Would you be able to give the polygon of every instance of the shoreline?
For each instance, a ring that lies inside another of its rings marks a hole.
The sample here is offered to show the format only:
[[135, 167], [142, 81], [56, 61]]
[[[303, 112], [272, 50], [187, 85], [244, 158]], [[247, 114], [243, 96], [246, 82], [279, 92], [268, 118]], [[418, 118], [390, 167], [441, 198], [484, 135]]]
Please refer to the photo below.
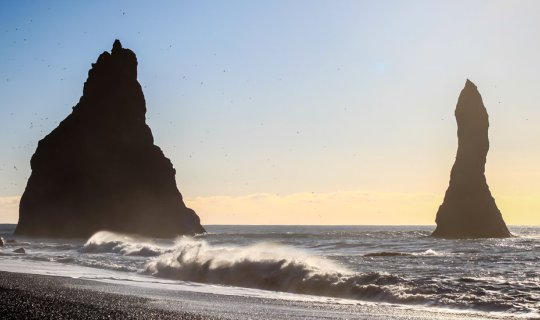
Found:
[[286, 300], [195, 292], [156, 287], [156, 288], [143, 287], [123, 281], [107, 280], [103, 281], [72, 278], [64, 276], [20, 273], [5, 271], [0, 271], [0, 319], [41, 319], [45, 318], [64, 319], [184, 319], [188, 320], [211, 319], [314, 319], [318, 318], [331, 319], [354, 319], [369, 320], [398, 319], [402, 320], [461, 319], [502, 319], [501, 315], [485, 313], [470, 313], [465, 311], [442, 309], [422, 310], [387, 304], [366, 304], [361, 302], [354, 304], [324, 303]]
[[0, 271], [0, 319], [41, 319], [45, 318], [64, 319], [172, 319], [188, 320], [217, 319], [217, 317], [200, 315], [198, 314], [164, 309], [153, 303], [151, 299], [137, 296], [104, 292], [93, 287], [100, 285], [96, 281], [75, 279], [66, 277], [41, 275]]

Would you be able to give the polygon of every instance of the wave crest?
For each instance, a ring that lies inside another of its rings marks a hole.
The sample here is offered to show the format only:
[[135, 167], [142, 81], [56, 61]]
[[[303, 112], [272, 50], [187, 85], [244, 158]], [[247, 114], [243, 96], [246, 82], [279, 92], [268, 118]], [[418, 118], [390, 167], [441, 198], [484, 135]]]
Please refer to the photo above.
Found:
[[363, 255], [366, 257], [389, 257], [404, 256], [408, 257], [413, 256], [442, 256], [447, 255], [449, 254], [440, 253], [436, 251], [431, 249], [427, 249], [426, 251], [420, 252], [397, 252], [389, 251], [373, 252], [365, 254]]
[[96, 233], [91, 237], [89, 238], [80, 251], [84, 253], [116, 253], [128, 256], [141, 256], [148, 257], [157, 256], [165, 252], [167, 250], [149, 242], [141, 242], [129, 236], [106, 231], [101, 231]]
[[[418, 304], [443, 307], [470, 308], [492, 311], [517, 311], [521, 312], [529, 310], [526, 301], [536, 301], [537, 297], [534, 293], [524, 294], [522, 288], [529, 288], [536, 284], [518, 284], [511, 295], [524, 297], [522, 301], [511, 301], [507, 300], [508, 288], [506, 282], [498, 283], [489, 278], [483, 279], [479, 278], [463, 277], [457, 280], [450, 277], [409, 277], [405, 278], [383, 272], [353, 272], [331, 260], [312, 254], [308, 251], [274, 243], [258, 243], [250, 245], [215, 244], [200, 238], [181, 237], [172, 242], [161, 242], [103, 231], [93, 235], [79, 251], [85, 253], [104, 253], [70, 260], [58, 259], [58, 262], [72, 263], [101, 268], [133, 272], [141, 272], [158, 277], [203, 283], [226, 285], [284, 292], [369, 301], [403, 304]], [[367, 255], [384, 262], [388, 256], [401, 256], [405, 259], [454, 256], [458, 253], [429, 249], [421, 252], [374, 252]], [[141, 259], [124, 259], [126, 255], [146, 257]]]
[[370, 273], [360, 274], [354, 273], [326, 259], [317, 257], [300, 250], [272, 243], [262, 243], [246, 246], [213, 246], [202, 240], [184, 237], [178, 240], [174, 250], [163, 254], [148, 263], [145, 272], [154, 276], [179, 280], [228, 285], [295, 293], [344, 298], [393, 301], [397, 302], [407, 300], [412, 297], [395, 294], [391, 287], [397, 286], [406, 281], [399, 277], [383, 273]]

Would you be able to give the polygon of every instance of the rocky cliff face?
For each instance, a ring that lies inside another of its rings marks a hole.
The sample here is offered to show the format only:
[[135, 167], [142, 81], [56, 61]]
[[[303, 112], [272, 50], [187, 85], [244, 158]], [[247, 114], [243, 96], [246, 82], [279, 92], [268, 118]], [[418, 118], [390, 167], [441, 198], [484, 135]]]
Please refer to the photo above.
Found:
[[146, 107], [143, 92], [137, 80], [137, 57], [131, 50], [123, 48], [117, 39], [110, 54], [105, 51], [92, 66], [85, 84], [82, 97], [69, 116], [55, 129], [39, 142], [37, 149], [31, 160], [32, 172], [20, 203], [19, 220], [15, 233], [20, 236], [87, 237], [99, 230], [105, 230], [159, 237], [170, 237], [182, 234], [192, 234], [204, 232], [198, 217], [193, 210], [186, 207], [176, 185], [174, 169], [171, 162], [154, 143], [151, 131], [145, 122]]
[[436, 219], [437, 227], [433, 233], [435, 237], [463, 238], [507, 237], [511, 236], [486, 182], [485, 171], [486, 157], [489, 149], [488, 130], [489, 124], [487, 112], [477, 88], [471, 81], [467, 80], [466, 84], [459, 97], [455, 113], [458, 126], [458, 149], [455, 162], [452, 169], [449, 187], [446, 192], [443, 204], [439, 208]]

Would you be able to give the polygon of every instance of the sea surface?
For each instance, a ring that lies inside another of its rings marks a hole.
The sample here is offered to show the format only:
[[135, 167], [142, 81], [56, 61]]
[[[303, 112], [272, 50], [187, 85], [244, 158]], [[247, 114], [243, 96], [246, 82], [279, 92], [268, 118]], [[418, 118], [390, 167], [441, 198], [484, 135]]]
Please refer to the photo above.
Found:
[[[194, 237], [180, 237], [176, 239], [150, 239], [101, 231], [86, 239], [73, 240], [20, 238], [12, 236], [15, 225], [0, 225], [0, 232], [7, 245], [0, 248], [0, 270], [40, 273], [91, 279], [112, 279], [180, 287], [185, 290], [245, 296], [265, 296], [275, 299], [310, 300], [331, 303], [367, 302], [426, 309], [444, 309], [493, 315], [523, 317], [540, 317], [540, 227], [509, 227], [515, 237], [504, 239], [446, 240], [429, 237], [434, 226], [206, 226], [208, 233]], [[12, 251], [21, 246], [27, 251], [24, 255]]]

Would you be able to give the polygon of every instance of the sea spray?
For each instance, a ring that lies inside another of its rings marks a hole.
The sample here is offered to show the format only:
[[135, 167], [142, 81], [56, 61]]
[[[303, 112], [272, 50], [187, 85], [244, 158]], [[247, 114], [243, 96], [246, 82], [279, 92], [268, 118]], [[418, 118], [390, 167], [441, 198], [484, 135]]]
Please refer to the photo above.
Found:
[[145, 273], [164, 278], [188, 281], [246, 287], [277, 291], [335, 297], [395, 302], [411, 299], [411, 296], [399, 295], [394, 294], [391, 288], [407, 281], [399, 277], [381, 273], [356, 274], [341, 266], [329, 260], [315, 256], [304, 251], [273, 243], [261, 243], [245, 246], [212, 246], [205, 241], [186, 237], [177, 240], [174, 250], [163, 254], [147, 263]]
[[147, 256], [145, 257], [157, 256], [167, 251], [169, 249], [160, 247], [152, 243], [150, 239], [136, 239], [130, 236], [106, 231], [101, 231], [94, 234], [84, 245], [81, 249], [81, 252], [86, 253], [117, 253], [128, 256]]
[[[18, 272], [32, 270], [47, 274], [94, 279], [128, 279], [159, 286], [164, 283], [174, 287], [173, 281], [156, 278], [187, 279], [188, 283], [178, 282], [178, 290], [198, 290], [235, 295], [294, 299], [294, 292], [330, 297], [342, 297], [362, 301], [391, 302], [421, 308], [460, 308], [464, 313], [488, 311], [486, 318], [496, 315], [506, 317], [540, 318], [540, 279], [538, 268], [540, 260], [536, 249], [540, 248], [540, 227], [513, 227], [512, 232], [520, 236], [504, 239], [460, 240], [440, 240], [427, 236], [433, 227], [403, 226], [261, 226], [209, 226], [209, 233], [194, 238], [164, 239], [151, 239], [104, 232], [97, 233], [86, 241], [56, 238], [49, 239], [19, 238], [0, 248], [0, 266]], [[245, 290], [240, 287], [247, 287], [290, 292], [290, 295], [275, 294], [271, 291]], [[12, 250], [22, 245], [29, 250], [26, 255], [14, 254]], [[227, 274], [244, 273], [243, 283], [236, 278], [226, 279]], [[12, 235], [13, 227], [2, 233]], [[189, 262], [193, 268], [189, 274]], [[216, 252], [224, 255], [215, 257]], [[189, 281], [201, 282], [195, 285]]]
[[[141, 273], [161, 278], [193, 282], [306, 294], [365, 301], [386, 302], [411, 305], [416, 304], [433, 307], [445, 307], [530, 314], [539, 304], [537, 268], [529, 268], [538, 264], [538, 255], [529, 254], [531, 246], [537, 245], [536, 238], [515, 238], [493, 241], [437, 241], [416, 230], [408, 232], [385, 230], [374, 232], [368, 227], [339, 227], [334, 231], [329, 232], [330, 227], [227, 227], [213, 227], [220, 232], [193, 237], [183, 237], [175, 239], [151, 239], [100, 231], [73, 251], [66, 246], [70, 259], [59, 259], [55, 254], [50, 261], [87, 266], [97, 268]], [[520, 256], [523, 277], [508, 278], [500, 273], [513, 264], [493, 264], [506, 257], [514, 259], [516, 254]], [[65, 249], [57, 244], [40, 244], [34, 248], [47, 251]], [[482, 267], [490, 267], [492, 273], [486, 273], [475, 266], [477, 262]], [[42, 258], [34, 251], [24, 259]], [[296, 232], [289, 234], [289, 228]]]

